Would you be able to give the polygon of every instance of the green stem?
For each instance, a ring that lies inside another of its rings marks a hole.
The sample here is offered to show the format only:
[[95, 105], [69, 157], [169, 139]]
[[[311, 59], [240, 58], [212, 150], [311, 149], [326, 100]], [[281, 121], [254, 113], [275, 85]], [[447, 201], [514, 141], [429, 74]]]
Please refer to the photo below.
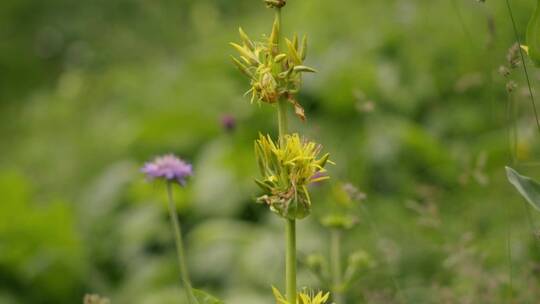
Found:
[[176, 206], [173, 200], [172, 189], [172, 182], [167, 182], [168, 206], [169, 214], [172, 226], [172, 229], [174, 233], [177, 253], [177, 256], [181, 278], [188, 300], [188, 304], [197, 304], [197, 301], [194, 295], [186, 264], [180, 225], [179, 221], [177, 217], [177, 213]]
[[280, 145], [284, 145], [285, 139], [285, 135], [288, 133], [287, 128], [288, 130], [287, 115], [287, 101], [282, 99], [281, 98], [278, 102], [278, 119], [279, 137]]
[[[295, 219], [286, 219], [286, 296], [290, 304], [296, 304], [296, 223]], [[278, 102], [278, 125], [280, 146], [285, 144], [285, 136], [288, 132], [287, 113], [287, 101], [282, 98]], [[279, 32], [281, 34], [281, 9], [277, 7], [275, 17], [278, 22]], [[276, 46], [279, 53], [279, 47], [280, 35], [278, 35], [278, 45]]]
[[330, 258], [332, 270], [332, 296], [336, 303], [340, 304], [344, 304], [342, 285], [343, 284], [342, 279], [341, 251], [341, 231], [337, 229], [332, 229], [330, 236], [331, 241], [330, 248]]
[[[297, 291], [296, 286], [296, 223], [295, 219], [286, 219], [286, 294], [289, 304], [296, 304]], [[288, 132], [287, 111], [287, 101], [282, 98], [278, 102], [277, 106], [278, 108], [278, 121], [279, 139], [280, 145], [285, 145], [285, 136]], [[278, 25], [278, 43], [276, 46], [277, 51], [279, 54], [279, 45], [281, 30], [281, 9], [276, 7], [275, 15]]]
[[293, 219], [287, 219], [286, 228], [287, 249], [286, 254], [286, 295], [288, 300], [290, 304], [296, 304], [296, 291], [297, 293], [296, 284], [296, 221]]

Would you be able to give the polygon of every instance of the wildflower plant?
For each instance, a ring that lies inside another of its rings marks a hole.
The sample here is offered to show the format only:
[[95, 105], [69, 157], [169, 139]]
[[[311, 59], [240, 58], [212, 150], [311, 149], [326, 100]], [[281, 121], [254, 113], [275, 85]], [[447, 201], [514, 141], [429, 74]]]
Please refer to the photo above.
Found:
[[283, 39], [286, 48], [282, 48], [281, 25], [281, 10], [286, 4], [287, 0], [264, 0], [267, 6], [276, 12], [271, 33], [260, 41], [252, 40], [240, 27], [241, 44], [231, 43], [232, 47], [238, 52], [238, 57], [233, 57], [233, 61], [237, 68], [250, 79], [250, 88], [246, 94], [251, 94], [251, 102], [277, 106], [279, 137], [275, 142], [269, 135], [261, 135], [255, 143], [255, 150], [262, 178], [255, 181], [265, 191], [257, 200], [269, 206], [272, 211], [286, 220], [286, 297], [282, 297], [282, 303], [297, 304], [296, 275], [296, 221], [309, 215], [311, 208], [311, 201], [307, 187], [308, 184], [328, 178], [327, 176], [318, 177], [317, 173], [324, 172], [324, 167], [329, 161], [329, 154], [320, 155], [321, 149], [320, 145], [302, 138], [297, 134], [289, 134], [287, 116], [289, 103], [293, 105], [295, 115], [305, 122], [304, 109], [295, 98], [301, 87], [303, 73], [316, 71], [303, 64], [307, 54], [307, 39], [304, 35], [301, 44], [296, 34], [291, 40]]
[[168, 209], [173, 233], [174, 233], [180, 277], [186, 293], [187, 299], [189, 304], [218, 304], [222, 302], [200, 290], [194, 289], [191, 282], [185, 259], [184, 247], [180, 223], [177, 216], [177, 210], [173, 198], [173, 185], [186, 186], [188, 178], [193, 175], [192, 165], [177, 157], [171, 154], [168, 154], [164, 156], [156, 157], [152, 162], [148, 162], [141, 168], [141, 172], [145, 174], [149, 180], [161, 180], [166, 182], [168, 198]]

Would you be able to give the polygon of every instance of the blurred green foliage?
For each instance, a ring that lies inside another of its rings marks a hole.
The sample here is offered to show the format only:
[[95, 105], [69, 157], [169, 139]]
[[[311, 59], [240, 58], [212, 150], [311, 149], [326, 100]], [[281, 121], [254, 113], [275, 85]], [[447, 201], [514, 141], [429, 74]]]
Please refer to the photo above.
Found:
[[[276, 135], [275, 109], [249, 105], [246, 82], [230, 63], [228, 41], [235, 41], [239, 24], [254, 37], [270, 30], [272, 15], [259, 0], [120, 0], [72, 1], [2, 0], [0, 10], [0, 303], [56, 304], [81, 302], [84, 294], [91, 291], [110, 297], [113, 303], [179, 303], [181, 294], [165, 207], [165, 185], [146, 183], [137, 168], [154, 155], [171, 151], [193, 162], [196, 173], [189, 186], [175, 193], [186, 233], [188, 258], [195, 286], [212, 292], [229, 303], [272, 303], [271, 284], [282, 289], [283, 235], [281, 220], [253, 201], [259, 193], [253, 179], [257, 174], [252, 142], [260, 131]], [[366, 270], [349, 294], [348, 303], [448, 303], [535, 303], [539, 292], [540, 245], [533, 236], [539, 219], [505, 181], [504, 166], [512, 161], [525, 174], [538, 178], [538, 137], [520, 70], [511, 75], [519, 86], [512, 95], [513, 110], [509, 112], [504, 78], [496, 73], [515, 39], [504, 1], [341, 0], [290, 1], [283, 12], [283, 27], [288, 37], [293, 31], [310, 36], [310, 53], [306, 63], [320, 72], [306, 77], [299, 100], [306, 110], [307, 124], [291, 118], [291, 129], [323, 144], [337, 164], [329, 169], [333, 179], [351, 182], [367, 194], [367, 199], [351, 210], [360, 221], [344, 238], [344, 253], [362, 250], [374, 258], [377, 266]], [[312, 188], [314, 215], [299, 223], [298, 246], [302, 256], [314, 253], [328, 254], [328, 233], [319, 223], [331, 205], [332, 181]], [[531, 1], [510, 1], [522, 36], [534, 5]], [[299, 268], [299, 286], [327, 289], [306, 267]], [[223, 115], [233, 115], [237, 122], [234, 131], [224, 130], [220, 123]], [[538, 92], [540, 73], [530, 66], [532, 81]]]

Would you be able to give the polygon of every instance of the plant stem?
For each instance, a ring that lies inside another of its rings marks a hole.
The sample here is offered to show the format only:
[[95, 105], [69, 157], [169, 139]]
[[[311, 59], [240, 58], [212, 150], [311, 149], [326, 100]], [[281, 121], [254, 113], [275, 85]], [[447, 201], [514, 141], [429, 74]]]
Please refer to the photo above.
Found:
[[330, 259], [332, 270], [332, 295], [335, 302], [339, 304], [344, 304], [342, 284], [341, 251], [341, 231], [337, 229], [332, 229], [330, 236], [331, 240], [330, 249]]
[[286, 228], [287, 247], [286, 256], [286, 295], [288, 300], [290, 304], [296, 304], [296, 221], [293, 219], [287, 219]]
[[[296, 304], [296, 223], [295, 219], [286, 219], [286, 294], [289, 304]], [[282, 98], [278, 101], [277, 108], [278, 106], [278, 121], [279, 139], [280, 145], [284, 145], [285, 140], [285, 136], [288, 132], [287, 113], [287, 101]], [[279, 45], [281, 30], [281, 9], [276, 7], [275, 16], [279, 28], [278, 35], [278, 43], [276, 47], [279, 53]]]
[[284, 145], [285, 137], [287, 133], [288, 126], [287, 119], [287, 101], [282, 99], [281, 98], [278, 102], [278, 121], [279, 135], [279, 139], [280, 145]]
[[175, 239], [179, 269], [182, 282], [184, 288], [188, 299], [188, 304], [197, 304], [197, 301], [194, 295], [185, 260], [185, 256], [183, 247], [183, 243], [179, 221], [177, 217], [177, 213], [176, 206], [173, 200], [172, 187], [172, 183], [167, 181], [168, 205], [169, 214]]

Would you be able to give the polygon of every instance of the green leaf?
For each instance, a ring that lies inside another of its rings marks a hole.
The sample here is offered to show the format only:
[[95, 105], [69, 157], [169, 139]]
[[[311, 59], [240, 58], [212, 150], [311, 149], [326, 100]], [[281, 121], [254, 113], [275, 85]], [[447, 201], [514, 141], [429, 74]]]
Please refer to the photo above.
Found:
[[529, 56], [536, 66], [540, 66], [540, 0], [537, 0], [537, 5], [535, 10], [529, 22], [527, 27], [526, 38], [528, 49], [528, 54]]
[[197, 289], [193, 289], [194, 294], [199, 304], [223, 304], [223, 302], [222, 301], [207, 293], [201, 290]]
[[540, 184], [534, 180], [526, 176], [523, 176], [513, 169], [509, 167], [506, 167], [507, 177], [510, 183], [515, 186], [518, 191], [536, 210], [540, 211]]

